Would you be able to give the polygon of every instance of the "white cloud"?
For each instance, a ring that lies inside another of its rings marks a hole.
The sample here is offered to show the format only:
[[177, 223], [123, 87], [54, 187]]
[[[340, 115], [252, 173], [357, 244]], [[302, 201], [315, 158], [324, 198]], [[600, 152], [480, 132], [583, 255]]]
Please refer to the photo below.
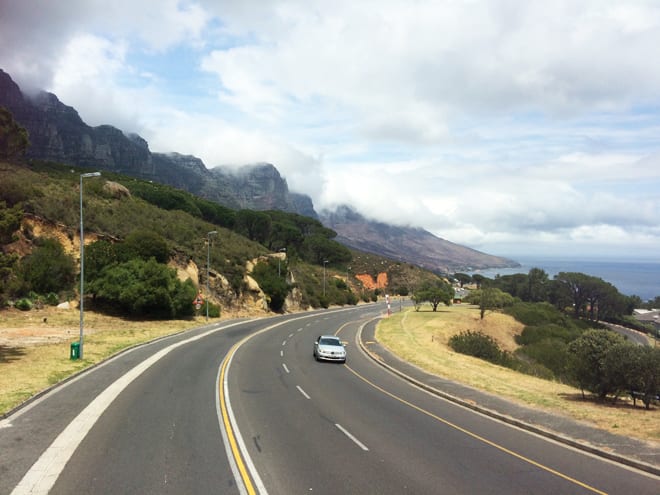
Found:
[[147, 137], [151, 149], [198, 155], [209, 166], [267, 161], [276, 165], [294, 191], [310, 193], [318, 208], [344, 203], [354, 204], [364, 215], [398, 224], [416, 224], [454, 242], [496, 250], [563, 249], [633, 251], [660, 248], [658, 180], [660, 155], [659, 135], [660, 66], [653, 63], [660, 40], [660, 4], [654, 2], [583, 0], [542, 1], [476, 0], [470, 2], [381, 0], [181, 1], [108, 2], [75, 0], [68, 2], [26, 1], [5, 3], [0, 21], [0, 66], [20, 82], [52, 90], [91, 124], [109, 123]]

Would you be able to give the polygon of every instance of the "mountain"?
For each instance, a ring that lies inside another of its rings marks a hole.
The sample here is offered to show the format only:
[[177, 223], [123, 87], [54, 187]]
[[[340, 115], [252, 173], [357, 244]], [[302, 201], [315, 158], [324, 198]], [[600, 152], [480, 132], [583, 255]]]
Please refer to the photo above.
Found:
[[[175, 153], [158, 153], [150, 151], [147, 141], [135, 134], [127, 134], [110, 125], [90, 126], [83, 121], [75, 109], [62, 103], [54, 94], [41, 91], [33, 96], [26, 96], [7, 73], [0, 69], [0, 104], [10, 111], [17, 122], [28, 130], [30, 142], [27, 158], [55, 161], [98, 170], [106, 170], [172, 186], [234, 209], [280, 210], [319, 219], [310, 196], [289, 191], [287, 183], [274, 165], [267, 163], [247, 165], [236, 170], [223, 167], [207, 168], [201, 159], [194, 156]], [[411, 263], [438, 272], [450, 272], [475, 268], [518, 266], [516, 262], [493, 256], [441, 239], [422, 229], [393, 226], [368, 220], [349, 208], [343, 207], [332, 213], [326, 211], [320, 220], [338, 233], [337, 240], [352, 248]]]
[[400, 227], [368, 220], [348, 206], [343, 205], [337, 208], [334, 212], [322, 211], [319, 218], [324, 225], [338, 232], [337, 240], [343, 244], [354, 249], [381, 255], [391, 259], [408, 262], [435, 272], [452, 273], [487, 268], [500, 268], [514, 266], [519, 266], [516, 262], [505, 258], [493, 256], [437, 237], [422, 228]]

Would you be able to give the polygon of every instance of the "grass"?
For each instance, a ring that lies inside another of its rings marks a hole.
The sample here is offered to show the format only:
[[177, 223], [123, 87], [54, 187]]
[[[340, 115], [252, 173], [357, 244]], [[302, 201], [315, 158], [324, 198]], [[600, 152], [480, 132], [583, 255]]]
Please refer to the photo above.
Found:
[[484, 320], [480, 320], [478, 307], [469, 305], [457, 305], [449, 307], [440, 307], [435, 313], [425, 307], [417, 312], [413, 310], [397, 313], [379, 323], [375, 337], [396, 355], [432, 373], [512, 400], [522, 404], [555, 413], [560, 413], [591, 424], [604, 430], [645, 440], [660, 441], [660, 425], [658, 409], [646, 410], [639, 404], [635, 408], [627, 398], [621, 398], [616, 402], [599, 402], [589, 397], [583, 400], [580, 390], [567, 385], [530, 376], [471, 357], [454, 352], [446, 343], [452, 335], [468, 330], [480, 331], [494, 338], [503, 350], [513, 351], [517, 346], [513, 336], [522, 330], [522, 325], [511, 317], [500, 313], [487, 312]]
[[[580, 390], [559, 383], [538, 379], [467, 356], [453, 352], [446, 344], [450, 336], [465, 330], [479, 330], [493, 337], [503, 349], [511, 351], [517, 347], [513, 338], [523, 327], [508, 315], [488, 312], [484, 320], [480, 320], [478, 308], [466, 305], [456, 305], [449, 307], [440, 307], [438, 312], [427, 310], [396, 313], [378, 325], [377, 339], [402, 358], [433, 373], [510, 399], [526, 405], [564, 414], [613, 432], [647, 440], [660, 441], [660, 425], [657, 408], [647, 411], [642, 407], [620, 399], [615, 405], [582, 399]], [[111, 317], [89, 311], [85, 313], [84, 360], [69, 360], [70, 343], [78, 340], [79, 331], [79, 313], [75, 310], [61, 310], [46, 308], [25, 313], [15, 310], [0, 311], [0, 414], [4, 414], [39, 392], [84, 369], [130, 346], [199, 326], [205, 322], [203, 317], [193, 320], [157, 321], [137, 321]]]
[[106, 316], [89, 311], [85, 311], [84, 332], [84, 360], [69, 360], [71, 342], [77, 341], [79, 336], [79, 314], [77, 310], [61, 310], [46, 308], [25, 313], [15, 310], [0, 311], [0, 414], [4, 414], [39, 392], [86, 368], [103, 360], [130, 346], [201, 325], [203, 320], [138, 321]]

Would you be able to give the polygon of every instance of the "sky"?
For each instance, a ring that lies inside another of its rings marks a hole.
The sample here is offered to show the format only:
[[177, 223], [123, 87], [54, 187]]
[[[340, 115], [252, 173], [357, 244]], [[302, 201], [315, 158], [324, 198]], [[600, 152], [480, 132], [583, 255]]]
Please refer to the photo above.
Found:
[[287, 0], [129, 0], [0, 0], [0, 66], [25, 90], [47, 90], [75, 109], [88, 125], [110, 124], [146, 138], [152, 151], [194, 154], [209, 168], [267, 162], [276, 166], [292, 191], [310, 195], [317, 211], [348, 203], [369, 219], [424, 228], [438, 237], [494, 255], [660, 261], [660, 0], [557, 0]]

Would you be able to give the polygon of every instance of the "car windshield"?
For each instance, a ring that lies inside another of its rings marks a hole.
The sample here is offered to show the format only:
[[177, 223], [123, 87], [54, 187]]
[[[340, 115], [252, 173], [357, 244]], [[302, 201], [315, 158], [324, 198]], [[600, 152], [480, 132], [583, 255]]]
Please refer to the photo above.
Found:
[[319, 340], [319, 344], [322, 345], [341, 346], [341, 343], [338, 339], [334, 338], [322, 338]]

